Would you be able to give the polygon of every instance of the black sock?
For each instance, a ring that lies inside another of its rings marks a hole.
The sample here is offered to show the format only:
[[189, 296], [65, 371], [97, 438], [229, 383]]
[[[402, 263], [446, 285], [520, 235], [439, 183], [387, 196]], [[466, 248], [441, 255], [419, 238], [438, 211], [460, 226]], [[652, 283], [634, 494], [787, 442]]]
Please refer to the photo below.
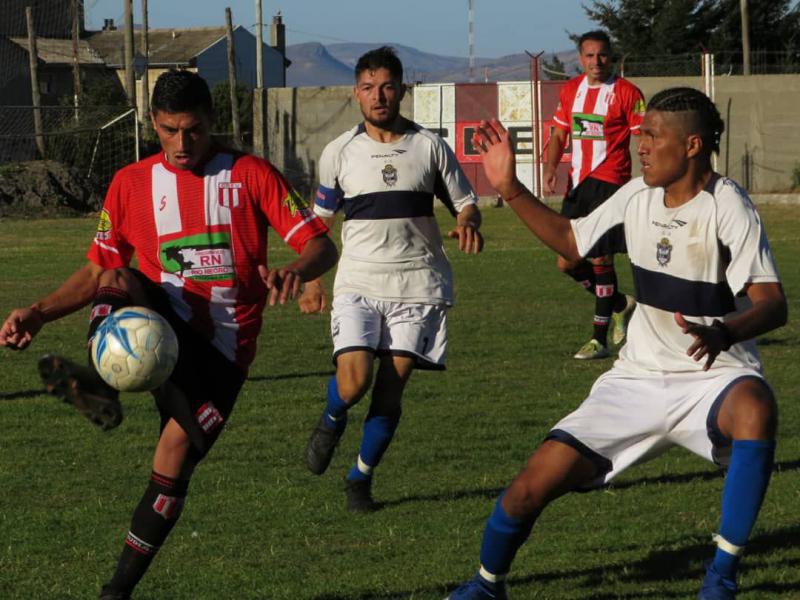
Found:
[[595, 293], [596, 299], [595, 304], [594, 327], [593, 338], [597, 340], [606, 347], [607, 344], [607, 335], [610, 323], [610, 319], [617, 301], [617, 279], [615, 270], [613, 265], [594, 265], [593, 270], [595, 278]]
[[107, 316], [120, 308], [132, 305], [132, 299], [127, 291], [111, 287], [102, 287], [97, 290], [92, 306], [87, 338], [90, 342], [97, 329]]
[[171, 478], [152, 472], [150, 482], [139, 504], [133, 514], [130, 528], [116, 570], [108, 587], [114, 591], [130, 593], [145, 573], [156, 553], [177, 521], [182, 509], [188, 486], [188, 480], [180, 480]]
[[582, 262], [574, 269], [567, 271], [567, 274], [589, 293], [595, 295], [596, 278], [591, 264], [586, 262]]

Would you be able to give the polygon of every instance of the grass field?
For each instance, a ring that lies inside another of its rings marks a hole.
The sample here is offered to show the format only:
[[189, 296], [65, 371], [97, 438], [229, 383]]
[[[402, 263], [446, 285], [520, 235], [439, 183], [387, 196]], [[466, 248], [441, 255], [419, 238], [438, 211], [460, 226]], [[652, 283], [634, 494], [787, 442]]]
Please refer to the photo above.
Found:
[[[331, 371], [328, 316], [302, 317], [295, 306], [268, 309], [258, 357], [225, 433], [194, 477], [183, 516], [136, 592], [139, 599], [439, 599], [476, 569], [482, 528], [496, 498], [555, 421], [580, 403], [594, 378], [612, 365], [610, 360], [580, 364], [569, 357], [588, 338], [593, 302], [554, 268], [555, 257], [532, 238], [506, 209], [485, 211], [486, 251], [479, 257], [457, 256], [448, 242], [456, 274], [457, 306], [452, 312], [447, 372], [417, 372], [408, 385], [401, 427], [376, 476], [374, 492], [385, 508], [370, 517], [346, 514], [341, 482], [356, 453], [366, 402], [352, 410], [351, 425], [327, 474], [318, 478], [305, 471], [302, 455], [307, 436], [322, 407], [325, 384]], [[103, 434], [68, 407], [43, 394], [36, 372], [36, 357], [45, 352], [59, 352], [82, 361], [86, 311], [49, 325], [26, 353], [0, 350], [0, 599], [93, 599], [114, 568], [132, 510], [146, 484], [158, 425], [156, 409], [148, 395], [125, 396], [126, 419], [119, 428]], [[610, 489], [565, 497], [547, 509], [513, 566], [510, 591], [514, 599], [653, 599], [694, 598], [702, 575], [702, 561], [713, 553], [709, 535], [716, 530], [723, 477], [713, 466], [679, 449], [627, 472]], [[800, 327], [792, 312], [800, 295], [800, 207], [766, 206], [762, 210], [790, 303], [790, 324], [762, 340], [762, 356], [782, 409], [776, 471], [748, 551], [741, 577], [741, 599], [800, 598], [800, 376], [796, 370]], [[0, 221], [0, 314], [28, 303], [52, 288], [82, 262], [95, 222], [80, 219], [53, 221]], [[288, 251], [276, 247], [272, 262], [286, 260]], [[630, 289], [628, 268], [622, 267], [622, 287]]]

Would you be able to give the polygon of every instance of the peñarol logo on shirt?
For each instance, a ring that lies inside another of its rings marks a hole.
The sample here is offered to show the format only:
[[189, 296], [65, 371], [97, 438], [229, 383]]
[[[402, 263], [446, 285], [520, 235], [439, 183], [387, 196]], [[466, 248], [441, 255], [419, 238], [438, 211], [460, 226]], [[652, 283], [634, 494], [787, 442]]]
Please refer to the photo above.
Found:
[[604, 116], [591, 114], [577, 113], [572, 113], [572, 135], [573, 139], [597, 140], [602, 140], [604, 132]]
[[306, 202], [293, 188], [289, 188], [287, 195], [283, 201], [283, 205], [287, 207], [292, 217], [295, 217], [298, 213], [304, 217], [308, 216], [310, 212], [309, 206]]
[[95, 235], [95, 239], [102, 241], [108, 240], [111, 236], [112, 224], [110, 216], [107, 210], [104, 208], [101, 212]]
[[234, 281], [234, 269], [229, 234], [225, 232], [192, 235], [161, 243], [160, 252], [160, 260], [164, 270], [184, 278], [199, 281]]

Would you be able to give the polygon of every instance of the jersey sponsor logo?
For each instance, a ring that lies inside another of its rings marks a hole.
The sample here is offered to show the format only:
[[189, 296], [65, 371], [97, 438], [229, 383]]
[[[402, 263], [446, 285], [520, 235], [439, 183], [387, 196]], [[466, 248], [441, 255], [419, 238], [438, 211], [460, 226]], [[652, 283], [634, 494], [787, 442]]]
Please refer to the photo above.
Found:
[[663, 237], [657, 244], [657, 252], [656, 256], [658, 264], [663, 267], [664, 267], [670, 262], [671, 258], [671, 254], [673, 247], [670, 243], [670, 239]]
[[196, 413], [196, 419], [200, 427], [205, 434], [208, 434], [221, 426], [224, 421], [224, 419], [219, 411], [211, 402], [207, 402], [200, 407]]
[[187, 279], [202, 281], [227, 281], [232, 282], [234, 278], [233, 260], [229, 232], [217, 232], [194, 235], [168, 241], [161, 244], [160, 253], [161, 264], [165, 271]]
[[110, 240], [112, 229], [112, 222], [108, 212], [104, 207], [100, 214], [99, 220], [96, 231], [95, 239], [102, 241]]
[[305, 218], [310, 215], [310, 209], [306, 201], [292, 187], [287, 191], [287, 196], [283, 199], [283, 204], [289, 211], [291, 216], [294, 217], [298, 214]]
[[390, 164], [386, 164], [381, 172], [385, 183], [388, 186], [394, 186], [397, 182], [398, 178], [398, 174], [397, 170], [394, 166]]
[[242, 183], [238, 182], [220, 182], [217, 184], [218, 190], [218, 201], [220, 205], [226, 208], [237, 208], [240, 203], [240, 190], [243, 188]]
[[158, 514], [162, 516], [165, 520], [176, 519], [179, 515], [183, 507], [184, 502], [184, 498], [169, 496], [159, 493], [152, 506], [153, 510]]
[[579, 113], [572, 113], [572, 135], [573, 139], [591, 140], [604, 140], [604, 116], [591, 114]]
[[633, 113], [640, 115], [644, 115], [646, 111], [646, 106], [644, 100], [641, 98], [639, 98], [634, 105], [633, 109]]
[[159, 202], [159, 212], [161, 212], [166, 208], [167, 200], [167, 196], [163, 194]]
[[654, 220], [651, 223], [654, 225], [663, 229], [677, 229], [686, 225], [688, 222], [678, 219], [673, 219], [668, 223], [662, 223], [658, 221]]
[[408, 151], [404, 149], [395, 149], [392, 153], [388, 154], [376, 154], [370, 155], [370, 158], [375, 159], [389, 158], [393, 158], [398, 155], [402, 155]]

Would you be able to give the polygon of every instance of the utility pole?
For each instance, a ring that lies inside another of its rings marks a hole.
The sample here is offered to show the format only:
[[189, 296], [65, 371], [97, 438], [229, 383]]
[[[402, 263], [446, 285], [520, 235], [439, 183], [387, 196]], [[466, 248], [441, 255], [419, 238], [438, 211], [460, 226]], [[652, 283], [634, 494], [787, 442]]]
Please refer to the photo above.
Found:
[[743, 53], [743, 75], [751, 75], [750, 60], [749, 22], [748, 4], [748, 0], [740, 0], [741, 22], [742, 51]]
[[136, 107], [136, 90], [134, 66], [133, 62], [134, 52], [133, 19], [133, 13], [132, 0], [124, 0], [125, 21], [124, 36], [124, 55], [126, 82], [126, 93], [129, 106]]
[[267, 156], [265, 123], [266, 124], [265, 114], [266, 98], [266, 94], [264, 89], [263, 66], [263, 22], [262, 5], [261, 0], [255, 0], [256, 20], [256, 34], [257, 39], [256, 62], [256, 87], [253, 91], [253, 148], [254, 154], [263, 158]]
[[475, 68], [474, 45], [474, 21], [473, 0], [468, 0], [468, 45], [469, 67], [469, 82], [472, 83], [476, 80], [474, 74]]
[[141, 0], [142, 20], [142, 28], [141, 51], [144, 61], [144, 68], [141, 77], [141, 84], [142, 98], [140, 108], [140, 122], [143, 128], [147, 129], [149, 125], [148, 113], [149, 109], [149, 32], [148, 5], [148, 0]]
[[72, 0], [72, 25], [71, 29], [72, 37], [73, 87], [73, 102], [75, 110], [74, 115], [76, 122], [79, 118], [79, 112], [81, 88], [79, 52], [79, 47], [78, 45], [80, 33], [80, 20], [78, 0]]
[[29, 52], [29, 60], [31, 84], [35, 135], [36, 143], [41, 159], [46, 158], [41, 109], [41, 100], [38, 77], [38, 53], [32, 8], [28, 5], [25, 9], [27, 24], [27, 28]]
[[232, 123], [233, 127], [234, 147], [240, 148], [242, 142], [236, 88], [236, 73], [234, 43], [232, 21], [232, 15], [230, 7], [226, 7], [225, 11], [226, 19], [227, 50], [228, 68]]

